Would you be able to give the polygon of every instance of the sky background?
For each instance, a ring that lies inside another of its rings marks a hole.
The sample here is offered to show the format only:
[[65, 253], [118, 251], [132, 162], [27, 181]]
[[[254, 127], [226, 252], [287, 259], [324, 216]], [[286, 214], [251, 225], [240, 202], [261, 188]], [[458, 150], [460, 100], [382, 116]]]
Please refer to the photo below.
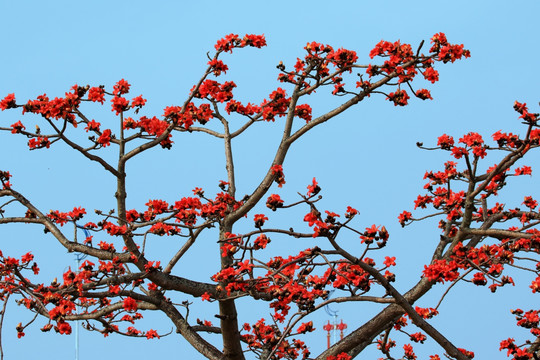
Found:
[[[323, 190], [322, 208], [342, 213], [349, 204], [362, 212], [355, 224], [361, 229], [372, 224], [384, 224], [390, 230], [390, 245], [377, 257], [397, 256], [398, 290], [416, 282], [439, 237], [434, 221], [401, 229], [396, 219], [401, 210], [411, 210], [417, 195], [422, 192], [424, 171], [441, 168], [448, 153], [419, 151], [415, 142], [436, 145], [436, 138], [444, 133], [459, 137], [470, 130], [480, 132], [486, 140], [497, 130], [523, 133], [512, 107], [515, 100], [528, 103], [536, 112], [540, 79], [537, 16], [540, 9], [539, 2], [469, 1], [404, 3], [396, 1], [331, 3], [320, 1], [226, 2], [128, 1], [51, 1], [34, 1], [0, 2], [0, 29], [3, 39], [0, 57], [0, 98], [14, 92], [20, 103], [46, 92], [50, 97], [61, 96], [74, 84], [111, 87], [122, 77], [130, 82], [133, 96], [142, 94], [148, 101], [143, 114], [161, 115], [163, 107], [181, 104], [206, 67], [206, 52], [212, 52], [216, 40], [227, 34], [265, 34], [268, 45], [265, 49], [243, 49], [221, 57], [231, 68], [224, 79], [236, 81], [235, 99], [259, 103], [278, 86], [276, 65], [281, 61], [290, 66], [300, 57], [307, 42], [316, 41], [357, 51], [360, 63], [369, 63], [369, 52], [379, 40], [410, 42], [414, 47], [438, 32], [446, 33], [450, 43], [463, 43], [471, 52], [471, 59], [438, 66], [440, 82], [426, 85], [434, 98], [433, 102], [412, 99], [406, 108], [397, 108], [377, 95], [314, 130], [294, 145], [284, 165], [287, 184], [282, 190], [272, 189], [293, 203], [315, 176]], [[13, 173], [12, 184], [44, 211], [51, 209], [69, 210], [76, 206], [108, 210], [114, 206], [114, 181], [95, 164], [59, 145], [48, 151], [28, 151], [25, 138], [2, 133], [0, 143], [0, 169]], [[221, 142], [202, 135], [174, 136], [175, 145], [170, 152], [155, 148], [128, 166], [128, 206], [141, 208], [148, 199], [162, 198], [171, 201], [189, 195], [196, 185], [215, 193], [218, 180], [226, 178]], [[457, 345], [476, 352], [478, 358], [506, 358], [498, 349], [500, 341], [510, 336], [522, 341], [528, 333], [517, 328], [508, 309], [533, 307], [527, 276], [512, 289], [503, 288], [495, 297], [486, 289], [460, 285], [446, 299], [433, 323]], [[82, 332], [80, 338], [80, 359], [124, 357], [144, 358], [184, 354], [185, 358], [202, 359], [175, 333], [156, 342]], [[75, 338], [40, 332], [43, 318], [27, 329], [25, 337], [17, 341], [14, 326], [31, 319], [31, 314], [22, 312], [10, 301], [2, 335], [6, 359], [32, 359], [52, 352], [57, 359], [73, 359]], [[249, 193], [267, 170], [281, 134], [280, 122], [257, 125], [234, 144], [239, 194]], [[75, 260], [39, 228], [7, 226], [0, 230], [0, 249], [7, 255], [19, 255], [32, 250], [45, 276], [60, 276]], [[195, 249], [180, 270], [208, 282], [208, 270], [218, 258], [213, 239]], [[538, 176], [513, 181], [501, 201], [509, 201], [509, 207], [519, 206], [524, 195], [538, 195]], [[377, 307], [357, 304], [334, 306], [352, 329], [371, 317]], [[322, 325], [330, 318], [322, 311], [311, 317], [318, 329], [310, 338], [314, 355], [326, 346]], [[313, 240], [272, 242], [271, 253], [286, 256], [293, 250], [313, 246]], [[328, 90], [321, 90], [310, 102], [315, 115], [324, 113], [337, 103]], [[271, 213], [271, 221], [294, 227], [306, 212], [304, 208], [297, 213]], [[117, 120], [111, 111], [89, 105], [86, 112], [103, 124]], [[155, 238], [150, 245], [157, 257], [176, 245], [173, 239]], [[19, 111], [0, 112], [0, 125], [5, 127], [21, 119]], [[148, 326], [166, 332], [171, 329], [167, 319], [149, 316]], [[442, 353], [435, 342], [416, 347], [419, 354]], [[443, 290], [442, 286], [418, 305], [434, 306]], [[197, 308], [210, 321], [216, 305], [207, 304]], [[244, 321], [256, 321], [261, 315], [250, 308]], [[357, 239], [351, 235], [346, 245], [359, 248]], [[527, 164], [538, 164], [537, 155], [532, 154]], [[379, 355], [372, 352], [358, 358], [372, 359]], [[239, 301], [242, 310], [250, 307], [248, 302]], [[299, 220], [287, 225], [293, 214]], [[486, 167], [497, 161], [487, 159]]]

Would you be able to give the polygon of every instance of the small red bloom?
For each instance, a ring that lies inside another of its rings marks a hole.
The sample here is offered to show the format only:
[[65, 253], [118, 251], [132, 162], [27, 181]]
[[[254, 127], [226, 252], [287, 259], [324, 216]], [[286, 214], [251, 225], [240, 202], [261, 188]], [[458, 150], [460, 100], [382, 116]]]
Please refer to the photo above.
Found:
[[88, 92], [88, 99], [94, 102], [99, 102], [103, 104], [105, 100], [103, 87], [91, 87]]
[[145, 335], [147, 339], [159, 338], [157, 339], [161, 338], [160, 337], [155, 330], [148, 330]]
[[16, 107], [15, 96], [13, 92], [12, 94], [8, 94], [4, 99], [0, 101], [0, 108], [2, 111], [10, 108], [14, 108]]
[[427, 100], [428, 99], [433, 100], [433, 99], [429, 90], [425, 89], [419, 89], [421, 90], [417, 90], [416, 95], [419, 98], [423, 100]]
[[408, 104], [408, 99], [410, 98], [406, 91], [404, 90], [399, 89], [394, 92], [390, 93], [386, 99], [391, 101], [394, 102], [395, 107], [396, 106], [404, 106]]
[[312, 181], [312, 184], [307, 186], [308, 192], [307, 191], [307, 196], [310, 196], [318, 194], [321, 190], [321, 189], [318, 184], [315, 177], [314, 177]]
[[110, 145], [111, 137], [111, 130], [109, 129], [107, 129], [103, 131], [103, 132], [100, 136], [97, 141], [97, 143], [103, 145], [101, 146], [106, 147]]
[[100, 123], [95, 121], [96, 120], [91, 120], [87, 125], [85, 128], [86, 132], [91, 131], [99, 131], [100, 129]]
[[283, 201], [280, 197], [280, 196], [276, 194], [273, 194], [269, 197], [268, 198], [266, 204], [268, 208], [269, 208], [274, 211], [278, 208], [284, 207], [283, 206]]
[[304, 105], [300, 105], [296, 106], [295, 111], [295, 115], [305, 120], [307, 124], [308, 122], [312, 121], [312, 108], [307, 104], [302, 104]]
[[22, 121], [19, 121], [9, 126], [13, 127], [12, 128], [11, 133], [14, 134], [19, 133], [23, 130], [25, 130], [25, 126], [20, 122]]
[[130, 84], [126, 81], [123, 79], [122, 79], [118, 81], [114, 86], [113, 94], [118, 97], [119, 96], [125, 94], [129, 92]]
[[36, 138], [32, 138], [28, 141], [28, 145], [30, 149], [49, 148], [51, 144], [48, 138], [46, 137], [38, 137]]
[[532, 168], [529, 166], [523, 166], [520, 168], [516, 168], [515, 171], [515, 175], [532, 175]]
[[61, 321], [57, 323], [57, 328], [59, 333], [68, 335], [71, 334], [72, 330], [71, 325], [70, 327], [69, 323], [62, 321]]
[[285, 182], [283, 170], [282, 165], [275, 165], [271, 167], [272, 173], [272, 174], [276, 176], [275, 181], [277, 184], [278, 182], [278, 187], [282, 187]]
[[129, 101], [125, 98], [118, 96], [116, 96], [111, 99], [112, 104], [113, 103], [112, 107], [112, 111], [116, 111], [116, 115], [120, 114], [121, 112], [126, 111], [129, 107]]
[[348, 219], [351, 218], [359, 213], [360, 212], [356, 209], [349, 206], [347, 206], [345, 217], [346, 218]]
[[146, 104], [147, 100], [141, 97], [143, 96], [141, 95], [138, 96], [132, 99], [132, 106], [135, 107], [141, 108], [142, 107]]
[[254, 217], [255, 227], [259, 228], [263, 226], [264, 224], [268, 219], [264, 214], [256, 214]]
[[297, 333], [302, 334], [314, 331], [315, 329], [313, 326], [313, 321], [310, 321], [306, 323], [302, 323], [297, 330]]
[[424, 70], [424, 78], [432, 83], [434, 83], [439, 80], [439, 75], [438, 71], [431, 67], [430, 67]]
[[126, 297], [123, 302], [123, 306], [124, 310], [128, 311], [136, 311], [137, 309], [137, 301], [134, 299], [130, 297]]
[[222, 62], [223, 61], [216, 59], [214, 59], [208, 62], [208, 64], [212, 69], [213, 72], [215, 76], [217, 76], [221, 75], [222, 71], [224, 74], [228, 70], [228, 66]]
[[396, 265], [395, 261], [396, 257], [390, 257], [386, 256], [384, 261], [384, 265], [387, 267], [394, 266]]
[[454, 140], [452, 136], [449, 136], [445, 134], [441, 135], [443, 136], [438, 137], [438, 141], [437, 145], [441, 147], [441, 149], [446, 150], [450, 150], [454, 145]]

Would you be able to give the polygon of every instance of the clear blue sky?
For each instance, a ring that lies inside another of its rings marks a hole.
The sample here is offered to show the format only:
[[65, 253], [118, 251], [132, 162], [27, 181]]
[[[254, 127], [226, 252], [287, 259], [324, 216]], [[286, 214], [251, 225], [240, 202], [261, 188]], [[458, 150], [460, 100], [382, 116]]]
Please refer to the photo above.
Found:
[[[395, 218], [404, 209], [412, 209], [412, 202], [422, 190], [424, 172], [447, 160], [444, 153], [418, 151], [416, 141], [433, 144], [442, 132], [457, 136], [469, 131], [479, 131], [486, 139], [497, 130], [520, 132], [516, 113], [511, 109], [515, 99], [536, 105], [540, 81], [537, 15], [540, 11], [539, 2], [474, 1], [430, 2], [374, 1], [370, 2], [274, 1], [265, 3], [242, 1], [223, 2], [137, 1], [4, 1], [0, 3], [0, 30], [3, 38], [0, 60], [0, 98], [14, 91], [20, 101], [45, 93], [61, 97], [74, 83], [111, 86], [122, 77], [132, 83], [132, 93], [149, 99], [145, 112], [160, 115], [165, 106], [181, 104], [207, 64], [206, 51], [211, 51], [217, 39], [229, 33], [266, 34], [268, 47], [262, 50], [245, 49], [223, 58], [231, 69], [227, 76], [238, 84], [236, 99], [258, 103], [275, 88], [279, 60], [292, 66], [307, 42], [316, 41], [357, 51], [361, 62], [369, 63], [368, 53], [379, 40], [411, 42], [413, 46], [439, 32], [445, 32], [450, 42], [464, 43], [473, 56], [467, 60], [439, 67], [441, 82], [428, 86], [435, 100], [431, 102], [412, 101], [409, 107], [397, 108], [377, 96], [313, 131], [294, 147], [284, 166], [287, 184], [280, 194], [293, 200], [296, 191], [303, 191], [314, 175], [321, 182], [326, 208], [341, 212], [348, 204], [358, 208], [362, 215], [356, 225], [385, 224], [391, 233], [388, 255], [398, 255], [398, 289], [416, 281], [439, 235], [432, 222], [401, 230]], [[12, 171], [14, 186], [44, 209], [70, 209], [74, 206], [108, 209], [113, 205], [113, 179], [99, 173], [99, 167], [62, 148], [28, 153], [25, 139], [0, 133], [0, 169]], [[170, 152], [154, 151], [127, 170], [133, 172], [128, 195], [131, 206], [140, 206], [152, 198], [176, 199], [189, 194], [196, 185], [210, 188], [225, 176], [220, 143], [202, 136], [174, 138], [176, 145]], [[435, 324], [460, 346], [475, 351], [479, 359], [505, 356], [497, 351], [499, 340], [518, 333], [508, 309], [529, 306], [509, 291], [496, 298], [486, 290], [468, 287], [449, 297]], [[103, 340], [100, 334], [81, 333], [81, 360], [122, 356], [138, 358], [166, 356], [200, 358], [175, 334], [158, 341], [136, 340], [115, 336]], [[54, 353], [54, 359], [72, 359], [74, 338], [39, 332], [40, 322], [17, 341], [14, 325], [31, 317], [10, 303], [2, 338], [7, 359], [32, 359]], [[6, 254], [33, 251], [45, 274], [60, 274], [74, 260], [39, 229], [12, 227], [0, 230], [0, 249]], [[237, 144], [239, 192], [249, 193], [256, 179], [263, 175], [279, 135], [279, 124], [258, 127]], [[357, 305], [337, 308], [352, 326], [371, 316], [372, 308]], [[538, 194], [535, 177], [522, 181], [509, 196], [517, 207], [524, 195]], [[323, 313], [315, 316], [314, 354], [324, 346], [322, 327], [328, 316]], [[200, 263], [206, 248], [194, 253], [184, 269], [204, 278]], [[316, 115], [330, 108], [333, 100], [329, 95], [311, 104]], [[8, 126], [21, 118], [18, 112], [1, 112], [0, 126]], [[487, 308], [505, 323], [501, 326], [477, 313]], [[113, 113], [106, 111], [93, 114], [99, 122], [114, 121]], [[426, 354], [439, 352], [438, 346], [432, 342], [417, 348]], [[152, 327], [167, 331], [171, 326], [160, 317]], [[273, 244], [275, 252], [285, 255], [290, 244]], [[529, 294], [528, 280], [523, 280], [519, 294]], [[204, 308], [209, 319], [214, 310]], [[427, 299], [422, 305], [433, 306]]]

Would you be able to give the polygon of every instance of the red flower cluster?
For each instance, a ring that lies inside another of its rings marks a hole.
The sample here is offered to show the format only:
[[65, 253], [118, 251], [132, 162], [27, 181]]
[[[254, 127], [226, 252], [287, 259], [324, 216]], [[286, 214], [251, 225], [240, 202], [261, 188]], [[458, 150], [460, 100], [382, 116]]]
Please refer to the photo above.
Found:
[[104, 87], [91, 87], [88, 92], [88, 100], [89, 100], [93, 102], [99, 102], [103, 105], [105, 101], [105, 92]]
[[267, 199], [266, 206], [269, 208], [273, 211], [274, 211], [278, 208], [284, 207], [283, 206], [283, 201], [280, 197], [280, 196], [276, 194], [273, 194]]
[[231, 100], [227, 102], [226, 108], [225, 108], [228, 114], [231, 114], [231, 112], [235, 112], [242, 115], [250, 116], [261, 112], [261, 107], [249, 103], [245, 106], [243, 105], [239, 102], [233, 99], [231, 99]]
[[51, 210], [47, 216], [51, 221], [62, 226], [69, 221], [76, 221], [82, 219], [86, 212], [84, 208], [79, 207], [75, 207], [72, 211], [66, 213], [55, 210]]
[[395, 107], [396, 106], [405, 106], [407, 105], [410, 98], [406, 91], [404, 90], [399, 89], [394, 92], [392, 92], [388, 95], [386, 99], [391, 101], [394, 102]]
[[526, 103], [520, 103], [516, 101], [515, 100], [514, 107], [515, 111], [516, 111], [521, 115], [519, 118], [524, 120], [526, 123], [531, 124], [536, 124], [539, 115], [534, 113], [530, 113], [527, 108]]
[[111, 99], [112, 105], [112, 111], [115, 111], [117, 115], [129, 109], [129, 102], [126, 98], [118, 96], [116, 96]]
[[457, 45], [453, 45], [448, 43], [445, 33], [438, 33], [431, 38], [432, 46], [430, 49], [430, 52], [438, 53], [438, 60], [444, 63], [453, 62], [464, 57], [466, 58], [470, 57], [470, 51], [465, 49], [463, 44]]
[[95, 121], [96, 120], [90, 120], [92, 121], [88, 122], [86, 128], [85, 126], [85, 130], [86, 132], [91, 131], [99, 132], [100, 130], [100, 123]]
[[136, 311], [138, 307], [137, 306], [137, 301], [134, 299], [130, 297], [126, 297], [123, 301], [123, 307], [125, 311], [132, 312]]
[[291, 99], [286, 97], [286, 92], [282, 88], [278, 88], [269, 95], [270, 101], [264, 100], [261, 106], [263, 113], [263, 118], [267, 121], [274, 121], [276, 116], [281, 117], [285, 115], [288, 108]]
[[248, 46], [259, 48], [266, 46], [266, 41], [264, 35], [260, 35], [246, 34], [241, 40], [237, 34], [230, 34], [219, 40], [215, 46], [216, 51], [231, 52], [233, 48], [242, 48]]
[[24, 130], [26, 129], [24, 125], [20, 121], [17, 122], [9, 126], [13, 128], [12, 129], [11, 133], [14, 134], [19, 133]]
[[16, 102], [14, 93], [10, 94], [8, 94], [5, 98], [0, 101], [0, 109], [3, 111], [7, 109], [14, 108], [16, 107]]
[[109, 129], [105, 129], [99, 137], [97, 141], [97, 143], [103, 146], [104, 147], [106, 147], [110, 145], [111, 137], [111, 130]]
[[51, 144], [51, 143], [47, 137], [42, 137], [40, 136], [36, 138], [32, 138], [28, 141], [28, 145], [30, 149], [49, 148]]
[[274, 181], [279, 185], [277, 186], [281, 188], [285, 182], [283, 170], [282, 165], [273, 165], [271, 169], [272, 173], [275, 177], [275, 179]]
[[115, 97], [119, 97], [121, 95], [127, 94], [129, 91], [131, 85], [126, 81], [123, 79], [121, 79], [114, 85], [113, 90], [113, 95], [114, 93]]
[[267, 222], [268, 218], [263, 214], [256, 214], [254, 217], [254, 219], [255, 227], [259, 228], [263, 226], [266, 220]]
[[214, 80], [207, 79], [197, 88], [194, 94], [195, 97], [203, 99], [207, 98], [222, 103], [231, 100], [233, 97], [232, 91], [237, 85], [232, 81], [221, 84]]
[[208, 62], [208, 64], [212, 70], [214, 75], [217, 76], [221, 75], [222, 71], [224, 74], [228, 70], [228, 66], [221, 61], [216, 58], [213, 59]]

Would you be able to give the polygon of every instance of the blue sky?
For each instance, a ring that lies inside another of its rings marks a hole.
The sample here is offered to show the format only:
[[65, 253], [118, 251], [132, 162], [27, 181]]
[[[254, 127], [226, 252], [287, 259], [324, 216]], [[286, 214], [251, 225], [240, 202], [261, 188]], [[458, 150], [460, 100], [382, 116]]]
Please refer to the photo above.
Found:
[[[447, 160], [444, 153], [420, 151], [415, 145], [418, 140], [431, 145], [442, 132], [457, 136], [476, 130], [488, 138], [497, 130], [521, 132], [513, 105], [514, 99], [536, 105], [540, 80], [537, 17], [540, 7], [536, 1], [521, 1], [518, 5], [505, 1], [475, 2], [469, 1], [404, 3], [396, 1], [339, 3], [311, 1], [257, 3], [252, 1], [159, 2], [98, 0], [90, 2], [64, 1], [0, 2], [0, 29], [3, 39], [0, 60], [0, 98], [12, 92], [22, 101], [46, 92], [49, 96], [62, 96], [74, 83], [111, 86], [122, 77], [132, 83], [132, 95], [142, 94], [149, 101], [144, 112], [160, 115], [165, 106], [180, 105], [207, 65], [206, 53], [212, 50], [216, 40], [229, 33], [265, 34], [268, 45], [265, 49], [245, 49], [223, 57], [231, 70], [226, 75], [237, 83], [236, 99], [258, 103], [278, 86], [276, 65], [281, 61], [292, 66], [307, 42], [316, 41], [357, 51], [361, 62], [369, 63], [368, 53], [379, 40], [410, 42], [414, 46], [438, 32], [446, 33], [450, 42], [463, 43], [471, 52], [471, 59], [439, 66], [440, 82], [427, 85], [435, 99], [429, 103], [414, 99], [409, 107], [398, 108], [376, 96], [318, 128], [294, 146], [284, 165], [287, 184], [280, 194], [293, 200], [296, 191], [302, 192], [315, 175], [323, 189], [324, 206], [339, 213], [349, 204], [362, 212], [357, 225], [385, 224], [391, 233], [388, 255], [398, 255], [398, 289], [416, 281], [438, 235], [434, 224], [427, 222], [402, 230], [395, 218], [404, 209], [412, 209], [412, 202], [422, 190], [424, 172]], [[47, 151], [28, 152], [25, 139], [0, 133], [0, 169], [12, 171], [14, 186], [44, 209], [70, 209], [74, 206], [108, 209], [113, 205], [114, 179], [100, 173], [100, 168], [61, 147]], [[210, 189], [225, 176], [221, 143], [200, 135], [173, 139], [176, 146], [169, 152], [155, 150], [137, 160], [128, 171], [132, 171], [127, 196], [132, 207], [143, 205], [148, 199], [185, 197], [196, 185]], [[519, 337], [508, 308], [525, 307], [508, 291], [495, 298], [485, 289], [466, 287], [449, 296], [435, 324], [460, 346], [477, 352], [477, 358], [504, 357], [498, 350], [498, 342], [511, 335]], [[81, 333], [81, 360], [122, 355], [139, 358], [187, 352], [192, 359], [201, 358], [174, 334], [157, 342]], [[26, 331], [26, 337], [18, 341], [13, 326], [31, 318], [10, 302], [2, 338], [7, 358], [30, 359], [53, 351], [58, 359], [72, 358], [74, 338], [40, 333], [39, 324]], [[240, 193], [248, 193], [266, 170], [280, 135], [280, 122], [258, 126], [236, 144]], [[74, 260], [40, 230], [13, 226], [0, 230], [0, 248], [5, 254], [33, 251], [45, 274], [60, 274]], [[535, 195], [538, 176], [519, 181], [506, 196], [517, 207], [524, 195]], [[338, 307], [338, 311], [353, 326], [372, 314], [372, 308]], [[195, 251], [183, 270], [205, 278], [200, 263], [208, 248]], [[314, 353], [325, 343], [322, 325], [329, 318], [323, 313], [313, 317], [318, 330], [312, 338]], [[315, 115], [330, 109], [336, 100], [322, 90], [312, 105]], [[0, 126], [10, 125], [21, 118], [18, 112], [1, 112]], [[112, 112], [97, 109], [93, 116], [102, 123], [115, 120]], [[497, 325], [490, 316], [483, 317], [477, 312], [488, 307], [504, 325]], [[273, 251], [285, 255], [291, 244], [273, 244]], [[426, 354], [440, 351], [432, 341], [423, 347]], [[528, 296], [527, 279], [515, 289]], [[166, 319], [158, 318], [164, 332], [171, 328]], [[284, 215], [272, 214], [277, 221], [287, 219]], [[155, 240], [156, 253], [165, 245]], [[203, 312], [210, 318], [213, 310], [204, 307]], [[307, 242], [293, 245], [302, 248], [310, 246]], [[476, 326], [465, 325], [472, 318]]]

